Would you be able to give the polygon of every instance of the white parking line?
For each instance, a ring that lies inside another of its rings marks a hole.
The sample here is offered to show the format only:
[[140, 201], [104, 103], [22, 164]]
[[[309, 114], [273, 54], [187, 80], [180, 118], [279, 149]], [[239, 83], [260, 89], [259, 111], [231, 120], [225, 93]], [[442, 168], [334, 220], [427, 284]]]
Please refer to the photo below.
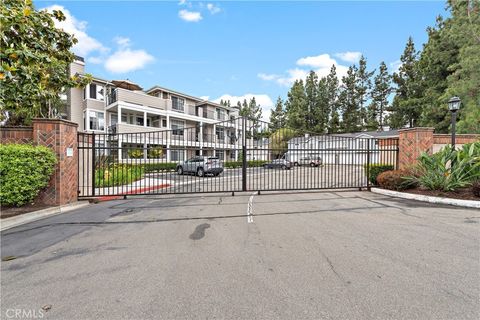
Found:
[[255, 193], [253, 193], [250, 197], [248, 202], [247, 209], [247, 223], [253, 223], [253, 200]]

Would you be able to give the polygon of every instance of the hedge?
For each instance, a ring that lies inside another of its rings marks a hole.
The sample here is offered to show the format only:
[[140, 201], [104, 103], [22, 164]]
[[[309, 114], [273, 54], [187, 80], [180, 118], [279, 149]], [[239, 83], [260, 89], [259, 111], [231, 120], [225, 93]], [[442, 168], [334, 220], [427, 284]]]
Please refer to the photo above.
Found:
[[56, 163], [56, 157], [53, 151], [43, 146], [35, 146], [24, 144], [7, 144], [0, 146], [0, 204], [8, 206], [21, 206], [28, 203], [32, 203], [42, 189], [48, 185], [49, 179], [54, 171], [54, 167]]
[[387, 171], [393, 170], [395, 166], [388, 164], [370, 164], [369, 166], [369, 170], [367, 170], [368, 167], [365, 163], [364, 167], [365, 171], [369, 173], [369, 176], [367, 177], [372, 184], [377, 185], [377, 178], [380, 173]]
[[101, 168], [95, 170], [95, 187], [107, 187], [124, 185], [129, 184], [142, 178], [144, 174], [144, 170], [143, 166], [139, 166], [124, 164], [120, 164], [116, 165], [113, 165], [107, 168]]
[[[242, 161], [226, 161], [228, 162], [224, 162], [224, 167], [227, 168], [241, 168], [242, 166]], [[268, 161], [258, 160], [249, 160], [251, 161], [247, 161], [247, 167], [260, 167], [264, 165]]]

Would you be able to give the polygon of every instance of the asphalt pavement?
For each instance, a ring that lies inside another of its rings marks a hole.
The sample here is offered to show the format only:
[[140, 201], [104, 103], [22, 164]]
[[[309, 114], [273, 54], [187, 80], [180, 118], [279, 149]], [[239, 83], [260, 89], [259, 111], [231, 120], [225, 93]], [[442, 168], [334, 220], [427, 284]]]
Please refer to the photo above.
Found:
[[257, 195], [250, 193], [235, 194], [143, 196], [101, 203], [11, 229], [1, 233], [2, 264], [1, 269], [1, 318], [7, 318], [16, 310], [35, 312], [46, 319], [480, 319], [480, 215], [478, 210], [436, 205], [392, 198], [367, 192], [332, 192], [277, 193]]

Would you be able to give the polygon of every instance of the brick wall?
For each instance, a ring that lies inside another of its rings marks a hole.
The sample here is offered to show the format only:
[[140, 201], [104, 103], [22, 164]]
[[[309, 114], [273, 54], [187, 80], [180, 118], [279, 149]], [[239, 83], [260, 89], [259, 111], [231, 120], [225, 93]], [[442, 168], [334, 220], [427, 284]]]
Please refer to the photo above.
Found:
[[423, 128], [412, 128], [399, 130], [399, 168], [402, 169], [415, 164], [418, 158], [422, 152], [432, 153], [434, 141], [433, 134], [434, 128]]
[[33, 143], [33, 127], [0, 127], [0, 140], [2, 144], [7, 144], [11, 143], [24, 144]]
[[[63, 205], [77, 201], [78, 187], [78, 157], [77, 134], [77, 124], [68, 121], [56, 119], [35, 119], [31, 128], [14, 128], [6, 127], [0, 128], [1, 138], [1, 144], [14, 143], [31, 143], [35, 145], [43, 145], [53, 150], [57, 158], [57, 162], [54, 173], [51, 177], [48, 186], [39, 195], [36, 201], [47, 205]], [[71, 149], [72, 154], [67, 156], [67, 149]]]

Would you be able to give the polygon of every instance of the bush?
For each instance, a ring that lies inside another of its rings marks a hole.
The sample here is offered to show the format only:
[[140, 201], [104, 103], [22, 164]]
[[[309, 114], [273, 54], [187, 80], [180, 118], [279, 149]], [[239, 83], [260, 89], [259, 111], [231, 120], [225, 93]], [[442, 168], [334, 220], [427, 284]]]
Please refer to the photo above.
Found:
[[416, 182], [409, 178], [412, 176], [412, 172], [405, 170], [392, 170], [390, 171], [386, 171], [379, 174], [377, 178], [377, 181], [380, 187], [387, 189], [392, 190], [400, 191], [412, 188], [416, 186]]
[[130, 149], [132, 150], [128, 150], [127, 154], [130, 159], [139, 159], [143, 158], [144, 154], [142, 149]]
[[56, 157], [53, 151], [43, 146], [38, 146], [14, 144], [0, 145], [0, 204], [10, 206], [20, 206], [34, 201], [40, 190], [47, 186], [50, 177], [54, 171], [54, 167], [56, 162]]
[[456, 151], [452, 150], [452, 147], [448, 145], [435, 154], [431, 155], [424, 153], [419, 157], [418, 169], [420, 173], [418, 177], [412, 178], [422, 186], [430, 190], [452, 191], [468, 186], [480, 176], [480, 143], [471, 143], [463, 146], [462, 150]]
[[[227, 161], [225, 162], [224, 163], [224, 168], [241, 168], [243, 164], [243, 162], [241, 161]], [[247, 161], [247, 167], [260, 167], [264, 165], [268, 161], [260, 160], [249, 160], [251, 161]]]
[[476, 197], [480, 197], [480, 180], [477, 180], [472, 183], [472, 192]]
[[142, 178], [145, 171], [143, 166], [139, 166], [124, 164], [116, 164], [106, 168], [97, 169], [95, 172], [95, 187], [107, 187], [124, 185], [129, 184]]
[[[147, 155], [148, 159], [157, 159], [162, 158], [162, 157], [164, 153], [162, 149], [158, 147], [154, 148], [148, 149]], [[143, 157], [143, 154], [142, 155]]]
[[382, 172], [389, 171], [394, 169], [394, 166], [389, 164], [368, 164], [370, 165], [365, 164], [364, 166], [365, 172], [368, 172], [368, 177], [367, 177], [372, 184], [376, 185], [377, 183], [377, 179], [378, 175], [382, 173]]

